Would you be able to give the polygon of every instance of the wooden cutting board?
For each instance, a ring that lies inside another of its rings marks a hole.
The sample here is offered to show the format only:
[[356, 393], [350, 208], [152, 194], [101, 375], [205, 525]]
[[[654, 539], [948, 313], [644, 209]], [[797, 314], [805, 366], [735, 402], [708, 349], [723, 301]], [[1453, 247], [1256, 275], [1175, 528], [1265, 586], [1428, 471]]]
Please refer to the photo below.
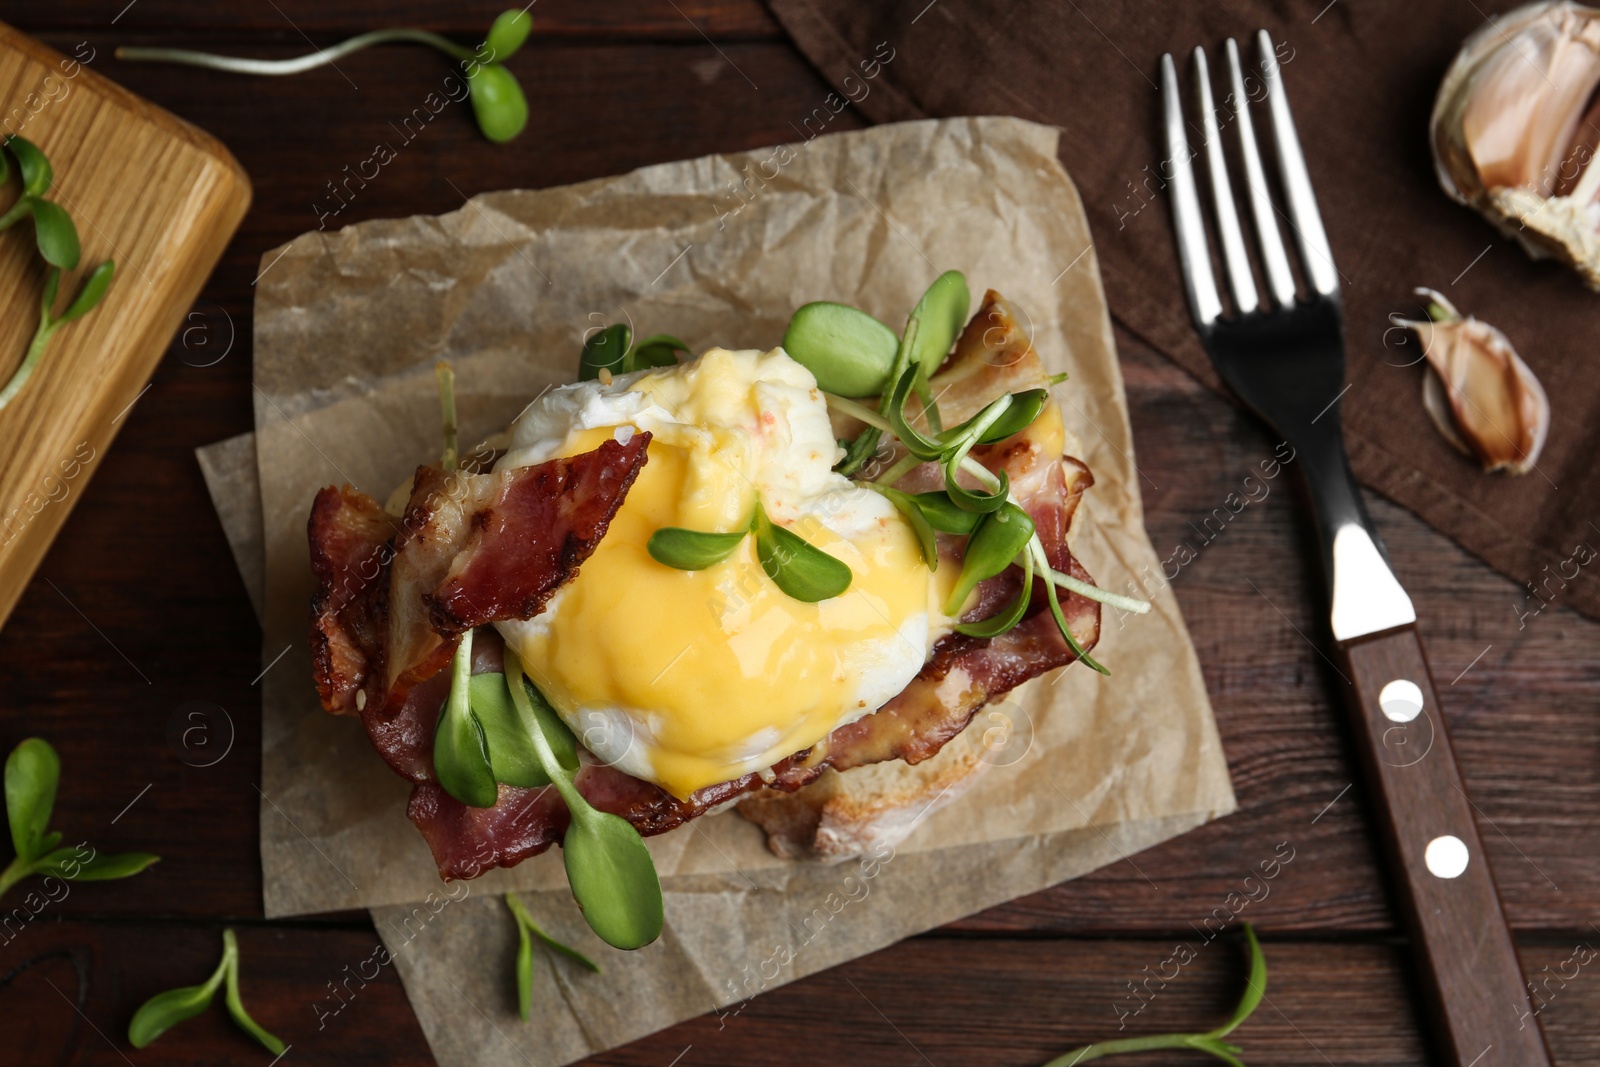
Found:
[[[25, 388], [0, 413], [0, 625], [4, 622], [85, 486], [251, 203], [248, 176], [218, 140], [93, 73], [89, 64], [109, 62], [110, 55], [63, 56], [0, 22], [0, 136], [16, 134], [38, 145], [54, 166], [55, 185], [48, 195], [73, 215], [82, 245], [80, 266], [62, 279], [57, 313], [97, 263], [113, 258], [116, 276], [103, 300], [92, 312], [60, 329]], [[0, 385], [11, 378], [36, 329], [46, 269], [33, 248], [32, 224], [25, 221], [0, 234]], [[9, 207], [20, 189], [14, 166], [9, 184], [0, 189], [0, 212]]]

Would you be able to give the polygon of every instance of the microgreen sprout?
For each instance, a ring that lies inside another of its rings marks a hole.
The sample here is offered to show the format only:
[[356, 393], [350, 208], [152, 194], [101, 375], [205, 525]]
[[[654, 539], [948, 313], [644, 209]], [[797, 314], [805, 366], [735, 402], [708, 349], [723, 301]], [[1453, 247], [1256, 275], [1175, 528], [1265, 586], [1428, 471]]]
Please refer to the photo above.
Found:
[[6, 760], [4, 772], [5, 805], [15, 857], [0, 873], [0, 896], [29, 875], [61, 877], [73, 881], [96, 881], [120, 879], [137, 874], [160, 859], [149, 853], [99, 854], [85, 846], [60, 846], [61, 832], [47, 830], [57, 793], [60, 775], [60, 760], [52, 746], [37, 737], [20, 742]]
[[1250, 967], [1245, 991], [1232, 1016], [1222, 1025], [1203, 1033], [1178, 1033], [1118, 1039], [1084, 1046], [1052, 1059], [1044, 1067], [1070, 1067], [1106, 1056], [1162, 1049], [1186, 1049], [1205, 1053], [1233, 1067], [1246, 1067], [1240, 1057], [1242, 1049], [1223, 1040], [1242, 1024], [1257, 1008], [1265, 996], [1268, 976], [1265, 958], [1252, 926], [1246, 922], [1244, 929], [1249, 951]]
[[[462, 633], [451, 662], [451, 685], [437, 718], [432, 756], [436, 779], [449, 795], [470, 807], [489, 808], [498, 803], [499, 783], [521, 788], [536, 788], [550, 784], [530, 737], [539, 724], [522, 716], [508, 691], [504, 673], [472, 674], [473, 630]], [[435, 368], [441, 412], [443, 447], [440, 465], [447, 472], [457, 467], [458, 426], [453, 366], [447, 361], [437, 361]], [[576, 745], [569, 731], [551, 712], [545, 730], [562, 763], [576, 768]]]
[[448, 472], [456, 469], [458, 458], [458, 432], [455, 399], [455, 379], [453, 367], [448, 361], [440, 360], [435, 365], [437, 387], [440, 399], [443, 446], [440, 464], [442, 469]]
[[549, 935], [532, 917], [519, 897], [515, 893], [507, 892], [504, 900], [517, 925], [519, 944], [516, 966], [519, 1016], [524, 1022], [530, 1018], [534, 972], [534, 940], [550, 951], [565, 956], [595, 973], [601, 973], [601, 968], [586, 955]]
[[[659, 880], [652, 859], [637, 830], [621, 817], [596, 810], [577, 789], [576, 778], [580, 765], [575, 737], [524, 674], [521, 661], [509, 646], [504, 653], [505, 672], [470, 675], [471, 632], [462, 635], [454, 663], [451, 691], [442, 710], [432, 750], [436, 777], [450, 795], [472, 807], [493, 807], [498, 797], [497, 782], [526, 789], [554, 785], [572, 816], [563, 840], [564, 861], [572, 893], [590, 926], [607, 944], [624, 949], [640, 948], [660, 935], [664, 912]], [[543, 942], [587, 964], [587, 960], [529, 926]], [[507, 897], [514, 914], [520, 909]]]
[[809, 543], [790, 530], [772, 522], [758, 499], [755, 504], [753, 526], [759, 560], [765, 574], [791, 598], [812, 603], [840, 596], [850, 587], [853, 576], [848, 565]]
[[[471, 708], [483, 732], [494, 778], [497, 782], [523, 789], [539, 788], [551, 784], [530, 738], [537, 723], [524, 720], [511, 698], [504, 673], [473, 674], [470, 685]], [[576, 743], [570, 731], [554, 717], [545, 730], [563, 765], [576, 765]]]
[[943, 273], [931, 284], [912, 311], [907, 329], [908, 336], [912, 333], [912, 322], [918, 325], [909, 355], [911, 364], [920, 368], [924, 380], [930, 379], [942, 364], [966, 323], [970, 294], [964, 275], [958, 271], [951, 270]]
[[917, 499], [887, 484], [872, 482], [867, 484], [891, 501], [912, 528], [917, 538], [924, 561], [933, 572], [938, 570], [938, 559], [936, 531]]
[[147, 1001], [136, 1011], [129, 1025], [128, 1040], [135, 1048], [142, 1049], [175, 1025], [199, 1015], [209, 1007], [219, 986], [224, 986], [226, 1007], [234, 1022], [252, 1036], [274, 1055], [282, 1056], [286, 1047], [281, 1040], [256, 1023], [243, 1006], [238, 985], [239, 950], [232, 928], [223, 930], [224, 951], [219, 965], [204, 984], [179, 988], [158, 994]]
[[679, 570], [694, 571], [703, 570], [729, 557], [747, 535], [750, 529], [747, 523], [742, 529], [726, 533], [705, 532], [675, 527], [663, 527], [654, 532], [647, 543], [647, 551], [659, 563]]
[[[842, 304], [806, 304], [792, 318], [784, 338], [785, 350], [814, 373], [830, 408], [863, 424], [865, 429], [844, 445], [847, 453], [834, 470], [854, 476], [877, 449], [884, 433], [894, 436], [906, 453], [873, 481], [862, 482], [886, 496], [913, 527], [929, 569], [938, 569], [936, 532], [969, 537], [961, 575], [944, 608], [954, 615], [979, 582], [1016, 565], [1024, 574], [1019, 595], [995, 616], [956, 625], [959, 633], [994, 638], [1018, 624], [1026, 613], [1035, 579], [1043, 579], [1050, 613], [1068, 646], [1089, 668], [1109, 673], [1082, 648], [1066, 621], [1057, 588], [1133, 613], [1149, 612], [1149, 602], [1110, 592], [1052, 568], [1031, 521], [1012, 496], [1007, 471], [993, 472], [971, 456], [973, 449], [1005, 440], [1029, 427], [1049, 403], [1049, 389], [1067, 379], [1064, 373], [1049, 376], [1045, 386], [999, 396], [962, 424], [942, 430], [938, 407], [931, 395], [931, 381], [961, 331], [971, 296], [961, 273], [949, 270], [934, 281], [912, 312], [892, 359], [887, 361], [881, 322]], [[924, 461], [941, 466], [946, 489], [913, 496], [894, 489], [895, 483]], [[922, 426], [908, 407], [913, 395], [920, 400]], [[880, 396], [876, 409], [858, 399], [873, 392]], [[1006, 521], [989, 524], [985, 519], [1003, 515]]]
[[37, 368], [52, 338], [62, 326], [87, 314], [101, 301], [114, 275], [114, 263], [108, 259], [91, 270], [74, 298], [59, 316], [53, 312], [63, 271], [75, 270], [82, 254], [76, 227], [66, 209], [44, 197], [54, 183], [54, 170], [45, 155], [32, 143], [15, 135], [6, 138], [0, 151], [0, 186], [9, 180], [8, 154], [15, 158], [22, 187], [19, 197], [0, 217], [0, 232], [25, 219], [32, 219], [36, 249], [47, 265], [45, 285], [41, 296], [39, 324], [20, 365], [0, 391], [0, 409], [6, 406], [22, 389]]
[[129, 61], [168, 62], [236, 73], [269, 76], [290, 75], [331, 64], [348, 55], [377, 44], [410, 43], [429, 45], [460, 63], [466, 74], [469, 95], [479, 127], [488, 139], [500, 144], [515, 138], [527, 124], [528, 104], [519, 82], [504, 65], [528, 38], [533, 23], [526, 9], [508, 9], [496, 17], [483, 44], [476, 52], [436, 33], [412, 28], [381, 29], [358, 35], [333, 46], [291, 59], [267, 60], [225, 56], [183, 49], [119, 47], [115, 57]]
[[888, 326], [859, 309], [832, 302], [820, 301], [807, 304], [796, 310], [789, 323], [782, 344], [788, 354], [813, 372], [819, 387], [825, 392], [848, 397], [875, 396], [882, 392], [895, 361], [899, 340]]
[[673, 366], [678, 362], [677, 353], [690, 351], [684, 342], [670, 335], [656, 334], [634, 345], [628, 324], [618, 323], [594, 331], [585, 340], [579, 363], [579, 380], [596, 380], [606, 373], [611, 375], [624, 374], [655, 367]]
[[653, 860], [637, 830], [622, 817], [595, 809], [576, 787], [577, 761], [567, 764], [560, 759], [547, 732], [549, 721], [557, 719], [545, 703], [524, 677], [522, 664], [516, 652], [507, 646], [504, 656], [506, 678], [512, 699], [524, 719], [536, 724], [530, 736], [542, 767], [567, 806], [571, 818], [562, 841], [564, 862], [570, 888], [589, 926], [606, 943], [620, 949], [636, 949], [654, 941], [661, 934], [664, 918], [662, 891]]
[[[811, 370], [823, 392], [845, 396], [879, 396], [878, 414], [887, 416], [897, 407], [903, 411], [907, 393], [917, 393], [932, 431], [939, 432], [939, 417], [928, 380], [945, 358], [963, 326], [970, 296], [963, 274], [948, 270], [935, 280], [912, 311], [891, 358], [888, 354], [893, 333], [879, 321], [848, 306], [822, 302], [805, 305], [794, 314], [783, 339], [786, 352]], [[834, 469], [845, 475], [855, 475], [876, 451], [884, 431], [909, 430], [909, 423], [893, 419], [890, 426], [874, 420], [864, 420], [868, 425], [846, 446], [846, 456]], [[901, 438], [914, 453], [921, 437]]]
[[1020, 623], [1031, 601], [1034, 577], [1034, 561], [1031, 553], [1023, 552], [1020, 556], [1023, 568], [1023, 581], [1018, 593], [1009, 606], [991, 617], [973, 622], [957, 624], [954, 628], [959, 633], [978, 638], [993, 638], [1010, 630]]
[[472, 630], [461, 635], [452, 660], [451, 687], [437, 720], [433, 751], [433, 762], [437, 780], [449, 795], [472, 807], [491, 808], [497, 803], [498, 790], [485, 731], [471, 704]]
[[[531, 736], [536, 730], [543, 732], [562, 766], [577, 768], [577, 744], [571, 732], [542, 700], [530, 701], [526, 716], [511, 695], [505, 673], [470, 674], [470, 681], [463, 684], [459, 673], [453, 675], [451, 691], [443, 708], [435, 737], [433, 756], [436, 776], [449, 794], [469, 806], [490, 807], [498, 801], [498, 789], [490, 789], [495, 782], [527, 790], [551, 784]], [[458, 652], [458, 662], [471, 659]]]
[[945, 615], [956, 615], [979, 582], [999, 574], [1008, 568], [1028, 546], [1034, 534], [1035, 526], [1028, 514], [1015, 504], [1007, 502], [999, 509], [981, 517], [967, 543], [961, 573], [944, 606]]
[[[792, 531], [772, 522], [757, 498], [751, 517], [742, 529], [726, 533], [705, 532], [666, 526], [655, 531], [647, 543], [647, 551], [658, 563], [681, 570], [698, 571], [716, 564], [729, 557], [747, 535], [754, 534], [757, 558], [765, 574], [790, 597], [805, 602], [816, 602], [843, 595], [854, 578], [848, 565], [804, 540]], [[931, 536], [924, 546], [926, 552], [931, 545]]]

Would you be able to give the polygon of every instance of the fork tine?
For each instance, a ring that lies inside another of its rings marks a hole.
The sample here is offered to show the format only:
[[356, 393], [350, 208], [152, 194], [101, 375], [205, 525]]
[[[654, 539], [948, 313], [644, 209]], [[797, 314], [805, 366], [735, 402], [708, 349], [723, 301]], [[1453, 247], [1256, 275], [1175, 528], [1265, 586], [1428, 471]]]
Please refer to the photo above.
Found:
[[1216, 222], [1223, 249], [1225, 266], [1236, 308], [1241, 315], [1256, 310], [1260, 302], [1245, 247], [1222, 147], [1210, 82], [1210, 75], [1205, 50], [1198, 47], [1194, 51], [1195, 73], [1203, 124], [1208, 170], [1216, 214]]
[[1229, 37], [1225, 46], [1229, 69], [1232, 96], [1235, 102], [1242, 158], [1263, 267], [1269, 287], [1278, 306], [1291, 308], [1296, 300], [1295, 284], [1275, 217], [1275, 211], [1267, 186], [1244, 83], [1237, 42]]
[[1296, 232], [1307, 275], [1313, 289], [1322, 295], [1331, 296], [1338, 292], [1338, 279], [1331, 251], [1317, 206], [1307, 167], [1298, 139], [1271, 39], [1264, 29], [1257, 34], [1260, 63], [1269, 101], [1278, 163], [1287, 196], [1290, 218]]
[[1162, 89], [1166, 151], [1172, 168], [1173, 214], [1181, 268], [1192, 315], [1199, 326], [1208, 327], [1220, 317], [1223, 309], [1213, 275], [1208, 245], [1193, 173], [1173, 60], [1171, 54], [1164, 54], [1162, 60]]

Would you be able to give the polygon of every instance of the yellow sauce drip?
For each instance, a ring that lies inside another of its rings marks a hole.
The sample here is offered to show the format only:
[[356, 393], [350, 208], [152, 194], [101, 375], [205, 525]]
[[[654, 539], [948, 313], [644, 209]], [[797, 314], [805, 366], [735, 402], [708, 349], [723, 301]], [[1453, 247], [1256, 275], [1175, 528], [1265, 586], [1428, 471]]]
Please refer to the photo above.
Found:
[[[521, 631], [520, 651], [550, 702], [581, 737], [597, 721], [587, 709], [603, 709], [614, 725], [624, 713], [633, 748], [644, 753], [653, 779], [677, 797], [735, 778], [817, 743], [839, 724], [876, 709], [861, 698], [865, 676], [919, 670], [927, 651], [931, 578], [913, 534], [897, 513], [871, 521], [849, 541], [809, 514], [785, 525], [852, 568], [852, 586], [841, 596], [815, 604], [790, 599], [764, 574], [750, 535], [731, 557], [701, 572], [680, 571], [654, 561], [645, 546], [656, 529], [671, 526], [718, 532], [742, 529], [752, 513], [757, 461], [783, 442], [763, 441], [749, 382], [705, 364], [698, 380], [685, 383], [673, 376], [650, 376], [632, 385], [670, 408], [677, 425], [653, 437], [644, 468], [593, 555], [533, 625]], [[600, 428], [573, 432], [558, 454], [571, 456], [597, 448], [615, 430]], [[752, 412], [750, 426], [726, 425], [729, 411]], [[762, 494], [763, 505], [776, 516], [790, 503]]]

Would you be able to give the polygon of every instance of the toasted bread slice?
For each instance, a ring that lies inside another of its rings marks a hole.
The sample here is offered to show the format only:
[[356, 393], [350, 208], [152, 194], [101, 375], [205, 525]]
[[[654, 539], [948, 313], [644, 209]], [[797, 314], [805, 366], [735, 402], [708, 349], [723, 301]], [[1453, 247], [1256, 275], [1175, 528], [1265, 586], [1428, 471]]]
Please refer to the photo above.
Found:
[[899, 844], [931, 813], [961, 795], [990, 764], [982, 744], [971, 743], [970, 731], [964, 731], [932, 757], [914, 765], [894, 760], [838, 772], [829, 767], [817, 781], [792, 794], [767, 788], [739, 802], [739, 813], [766, 831], [769, 848], [782, 858], [838, 862]]

